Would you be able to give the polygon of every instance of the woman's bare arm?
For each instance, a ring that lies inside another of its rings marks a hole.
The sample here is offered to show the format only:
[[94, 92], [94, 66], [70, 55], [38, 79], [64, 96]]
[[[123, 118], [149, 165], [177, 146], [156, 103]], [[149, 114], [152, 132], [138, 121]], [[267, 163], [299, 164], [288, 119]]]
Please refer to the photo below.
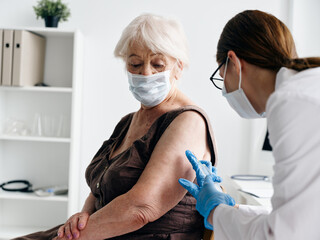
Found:
[[125, 234], [137, 230], [150, 222], [155, 221], [180, 202], [186, 193], [186, 191], [178, 182], [178, 178], [183, 178], [193, 181], [195, 177], [192, 167], [185, 156], [185, 150], [189, 149], [193, 151], [195, 155], [202, 159], [211, 157], [207, 142], [206, 127], [204, 119], [198, 113], [189, 111], [181, 114], [172, 122], [158, 142], [146, 167], [135, 186], [128, 192], [116, 198], [107, 205], [90, 216], [87, 226], [80, 234], [80, 239], [104, 239]]

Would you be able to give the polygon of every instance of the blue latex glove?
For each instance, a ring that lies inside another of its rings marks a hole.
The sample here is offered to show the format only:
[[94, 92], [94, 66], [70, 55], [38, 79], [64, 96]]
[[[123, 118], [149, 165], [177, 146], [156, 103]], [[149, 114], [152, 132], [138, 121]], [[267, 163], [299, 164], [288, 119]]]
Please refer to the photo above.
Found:
[[[185, 179], [179, 179], [179, 183], [195, 197], [197, 201], [196, 208], [199, 212], [204, 218], [204, 223], [206, 228], [213, 230], [213, 226], [207, 221], [208, 216], [209, 216], [211, 211], [218, 205], [223, 204], [234, 206], [235, 202], [233, 198], [229, 195], [224, 193], [217, 188], [217, 182], [221, 182], [221, 178], [216, 175], [216, 169], [213, 167], [209, 168], [207, 164], [202, 161], [199, 162], [195, 156], [187, 149], [186, 155], [193, 167], [196, 173], [198, 185], [195, 184]], [[206, 168], [210, 172], [204, 173]], [[218, 185], [219, 189], [221, 187]]]

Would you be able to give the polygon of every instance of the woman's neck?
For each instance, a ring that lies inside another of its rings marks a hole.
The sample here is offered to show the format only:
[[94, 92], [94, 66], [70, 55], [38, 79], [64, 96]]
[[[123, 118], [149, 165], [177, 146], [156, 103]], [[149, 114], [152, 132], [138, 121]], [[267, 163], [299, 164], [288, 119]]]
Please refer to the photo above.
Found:
[[258, 113], [260, 113], [265, 112], [266, 104], [269, 97], [274, 91], [275, 87], [276, 72], [271, 70], [265, 69], [258, 67], [256, 67], [251, 69], [251, 71], [248, 71], [247, 74], [248, 83], [247, 90], [247, 96], [252, 105], [257, 112]]
[[258, 103], [261, 110], [261, 112], [265, 112], [267, 102], [271, 94], [274, 92], [275, 88], [276, 72], [274, 71], [267, 70], [263, 75], [261, 80], [260, 82], [261, 84], [260, 89], [261, 89], [259, 101]]
[[143, 122], [147, 121], [147, 122], [152, 124], [153, 122], [163, 114], [174, 109], [181, 107], [185, 105], [189, 105], [193, 103], [182, 94], [177, 88], [173, 89], [172, 89], [165, 100], [156, 106], [152, 107], [148, 107], [141, 105], [140, 109], [136, 112], [136, 118], [139, 122]]

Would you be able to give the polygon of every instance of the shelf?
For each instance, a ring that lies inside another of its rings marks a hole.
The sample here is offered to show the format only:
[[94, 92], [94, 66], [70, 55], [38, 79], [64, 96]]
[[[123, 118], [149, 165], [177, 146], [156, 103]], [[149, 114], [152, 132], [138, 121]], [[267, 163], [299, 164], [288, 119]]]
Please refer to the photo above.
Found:
[[[34, 193], [7, 192], [0, 189], [0, 240], [13, 238], [37, 231], [46, 230], [63, 222], [70, 216], [79, 209], [79, 162], [81, 151], [82, 83], [83, 73], [83, 35], [77, 30], [66, 30], [54, 28], [5, 28], [1, 29], [27, 30], [46, 37], [46, 44], [43, 82], [50, 86], [0, 86], [0, 116], [1, 120], [0, 133], [0, 180], [22, 178], [29, 179], [38, 184], [45, 186], [58, 186], [62, 184], [73, 190], [66, 195], [43, 197], [38, 196]], [[8, 131], [7, 121], [13, 120], [24, 122], [26, 131], [20, 131], [29, 134], [25, 136], [9, 134], [14, 131]], [[40, 114], [39, 122], [41, 126], [42, 133], [57, 133], [47, 135], [56, 137], [36, 136], [35, 131], [31, 131], [37, 120]]]
[[72, 88], [58, 87], [48, 87], [28, 86], [22, 87], [12, 86], [6, 87], [8, 86], [0, 86], [0, 90], [3, 91], [13, 91], [30, 92], [45, 92], [62, 93], [72, 93]]
[[49, 227], [29, 227], [3, 226], [0, 225], [0, 240], [4, 240], [11, 239], [16, 237], [21, 236], [35, 232], [42, 231], [49, 229], [51, 228]]
[[26, 200], [45, 201], [63, 202], [67, 202], [68, 200], [68, 195], [54, 196], [52, 196], [40, 197], [33, 193], [12, 192], [7, 192], [2, 190], [0, 190], [0, 201], [1, 199], [14, 200]]
[[25, 30], [29, 31], [42, 35], [46, 37], [73, 37], [76, 30], [74, 29], [65, 29], [57, 28], [31, 27], [26, 28], [24, 27], [17, 27], [11, 28], [5, 27], [1, 27], [1, 29], [10, 29], [21, 30]]
[[44, 137], [28, 136], [16, 136], [0, 135], [0, 140], [20, 141], [26, 141], [43, 142], [48, 142], [65, 143], [70, 143], [72, 139], [68, 138], [48, 137]]

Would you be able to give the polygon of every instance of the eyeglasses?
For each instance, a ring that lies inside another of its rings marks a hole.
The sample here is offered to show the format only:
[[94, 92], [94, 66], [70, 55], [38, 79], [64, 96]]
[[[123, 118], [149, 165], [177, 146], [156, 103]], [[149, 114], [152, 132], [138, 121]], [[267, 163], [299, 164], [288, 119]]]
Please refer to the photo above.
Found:
[[210, 78], [210, 80], [213, 84], [214, 86], [220, 90], [222, 90], [224, 82], [224, 80], [225, 79], [221, 78], [214, 77], [215, 75], [219, 70], [225, 63], [224, 61], [223, 64], [222, 62], [214, 72]]

